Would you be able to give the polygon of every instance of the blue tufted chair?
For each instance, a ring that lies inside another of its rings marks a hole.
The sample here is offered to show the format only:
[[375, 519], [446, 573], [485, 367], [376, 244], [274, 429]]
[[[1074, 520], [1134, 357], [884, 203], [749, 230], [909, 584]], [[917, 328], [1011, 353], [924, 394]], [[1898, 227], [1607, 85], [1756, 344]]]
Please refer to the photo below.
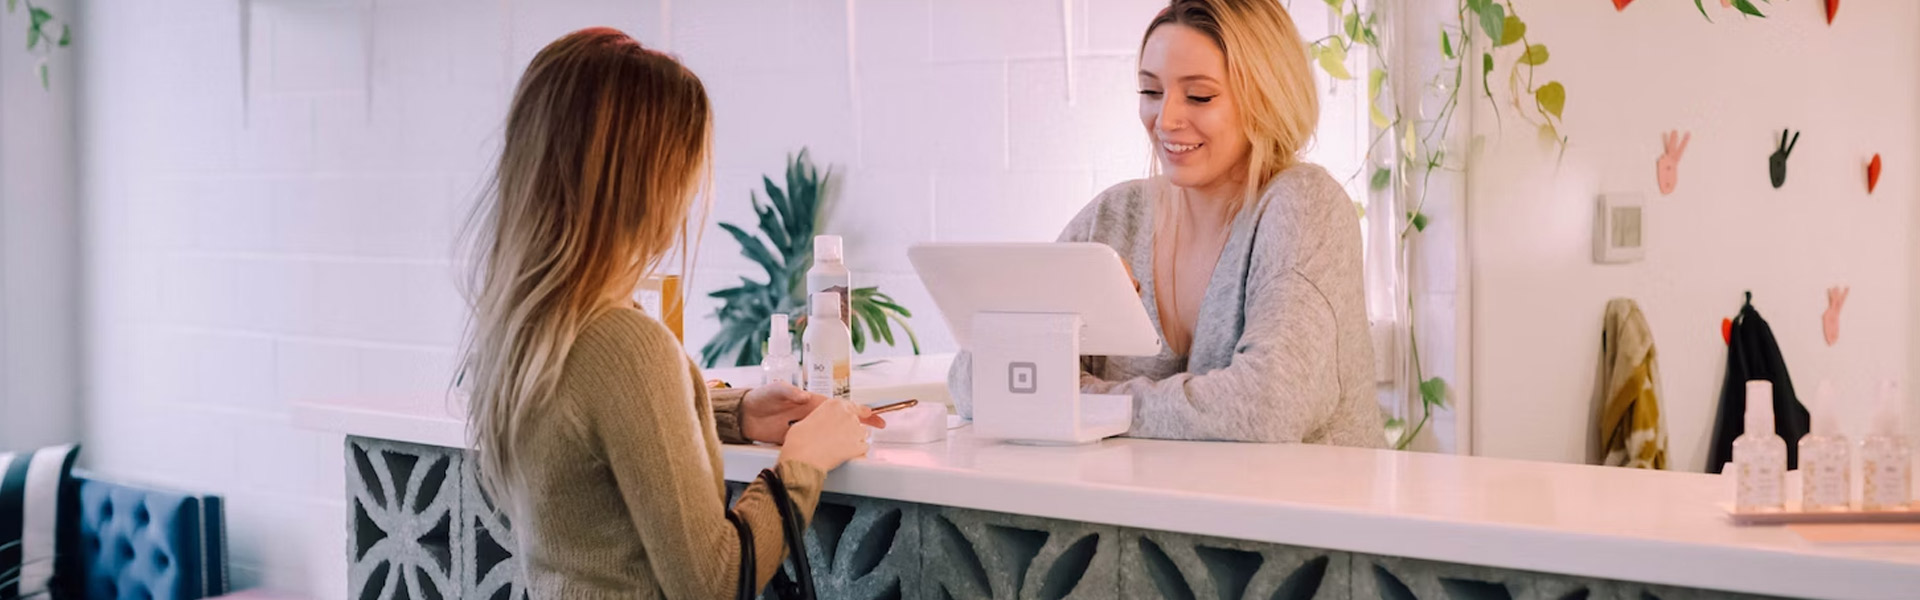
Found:
[[222, 499], [95, 479], [91, 474], [76, 472], [81, 506], [80, 554], [71, 564], [78, 574], [72, 581], [83, 600], [198, 600], [223, 594], [228, 590]]

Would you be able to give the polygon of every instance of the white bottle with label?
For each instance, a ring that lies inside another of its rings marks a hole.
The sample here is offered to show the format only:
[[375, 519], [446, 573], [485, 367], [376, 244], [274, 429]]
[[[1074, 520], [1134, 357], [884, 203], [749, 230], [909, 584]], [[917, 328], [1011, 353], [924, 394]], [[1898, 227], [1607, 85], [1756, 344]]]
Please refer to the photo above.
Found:
[[797, 388], [803, 388], [800, 365], [794, 354], [789, 319], [786, 314], [776, 313], [771, 316], [769, 341], [766, 355], [762, 362], [764, 377], [764, 384], [784, 383]]
[[1776, 434], [1773, 407], [1773, 387], [1771, 381], [1758, 380], [1747, 382], [1743, 434], [1732, 443], [1732, 450], [1736, 484], [1736, 510], [1744, 512], [1753, 511], [1777, 511], [1784, 509], [1784, 475], [1786, 464], [1786, 446], [1784, 440]]
[[803, 338], [804, 365], [807, 373], [807, 391], [835, 398], [850, 399], [851, 345], [851, 331], [840, 320], [840, 304], [830, 291], [812, 294], [811, 313]]
[[806, 276], [806, 289], [811, 303], [821, 292], [832, 292], [838, 296], [839, 317], [843, 325], [851, 329], [851, 318], [850, 295], [852, 290], [850, 273], [844, 261], [843, 239], [836, 235], [819, 235], [814, 237], [814, 261]]
[[1822, 381], [1818, 390], [1817, 402], [1812, 411], [1812, 430], [1799, 441], [1799, 468], [1802, 479], [1802, 511], [1844, 511], [1850, 509], [1852, 488], [1850, 478], [1851, 446], [1838, 427], [1838, 401], [1831, 382]]
[[1897, 384], [1890, 381], [1883, 385], [1879, 406], [1870, 433], [1862, 441], [1861, 450], [1863, 465], [1863, 509], [1871, 511], [1882, 510], [1902, 510], [1912, 508], [1912, 453], [1904, 428], [1904, 401]]

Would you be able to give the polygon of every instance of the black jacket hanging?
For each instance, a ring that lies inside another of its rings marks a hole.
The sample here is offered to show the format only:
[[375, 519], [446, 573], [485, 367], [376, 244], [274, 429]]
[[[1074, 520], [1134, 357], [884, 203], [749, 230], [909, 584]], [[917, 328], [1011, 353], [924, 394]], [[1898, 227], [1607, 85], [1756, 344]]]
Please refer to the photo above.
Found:
[[1797, 441], [1809, 431], [1810, 415], [1797, 399], [1781, 352], [1768, 324], [1753, 307], [1750, 294], [1732, 326], [1728, 342], [1727, 367], [1706, 468], [1709, 473], [1721, 473], [1724, 465], [1732, 459], [1732, 442], [1743, 433], [1746, 402], [1745, 387], [1746, 381], [1765, 380], [1772, 382], [1776, 433], [1786, 441], [1788, 469], [1797, 469]]

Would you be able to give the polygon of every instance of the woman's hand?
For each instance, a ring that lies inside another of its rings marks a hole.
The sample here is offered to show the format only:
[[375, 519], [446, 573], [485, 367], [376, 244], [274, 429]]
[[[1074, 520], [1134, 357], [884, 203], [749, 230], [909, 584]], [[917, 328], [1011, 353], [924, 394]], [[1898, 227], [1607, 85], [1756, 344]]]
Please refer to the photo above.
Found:
[[824, 472], [830, 471], [851, 458], [864, 456], [868, 449], [867, 435], [868, 430], [862, 419], [874, 418], [870, 410], [846, 400], [824, 399], [806, 417], [795, 424], [785, 434], [786, 443], [781, 451], [781, 458], [793, 460], [814, 466]]
[[[791, 424], [806, 418], [819, 406], [829, 401], [827, 397], [796, 388], [783, 383], [776, 383], [751, 389], [742, 399], [741, 414], [741, 431], [749, 440], [778, 444], [785, 443]], [[885, 422], [865, 408], [855, 405], [858, 415], [868, 426], [885, 427]]]

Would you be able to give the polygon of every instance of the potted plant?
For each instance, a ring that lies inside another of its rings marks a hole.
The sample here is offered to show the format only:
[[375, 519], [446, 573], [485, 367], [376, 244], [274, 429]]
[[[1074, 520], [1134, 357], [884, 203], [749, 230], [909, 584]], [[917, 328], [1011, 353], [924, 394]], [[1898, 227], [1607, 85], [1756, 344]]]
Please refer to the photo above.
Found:
[[[761, 282], [743, 276], [739, 285], [708, 294], [724, 303], [715, 311], [722, 328], [701, 350], [702, 364], [708, 369], [724, 363], [733, 366], [758, 365], [764, 354], [770, 317], [777, 312], [789, 315], [796, 332], [792, 339], [801, 340], [799, 333], [805, 326], [805, 276], [813, 262], [813, 239], [825, 216], [826, 188], [832, 174], [830, 168], [824, 175], [813, 165], [805, 148], [788, 158], [784, 189], [767, 177], [762, 178], [768, 201], [763, 204], [757, 193], [749, 192], [758, 221], [759, 237], [730, 222], [718, 224], [740, 244], [742, 254], [764, 268], [768, 280]], [[906, 336], [915, 355], [920, 353], [919, 341], [907, 321], [912, 312], [873, 286], [853, 289], [850, 300], [852, 340], [855, 351], [863, 351], [870, 340], [880, 340], [891, 346], [897, 344], [893, 326], [897, 324]]]

